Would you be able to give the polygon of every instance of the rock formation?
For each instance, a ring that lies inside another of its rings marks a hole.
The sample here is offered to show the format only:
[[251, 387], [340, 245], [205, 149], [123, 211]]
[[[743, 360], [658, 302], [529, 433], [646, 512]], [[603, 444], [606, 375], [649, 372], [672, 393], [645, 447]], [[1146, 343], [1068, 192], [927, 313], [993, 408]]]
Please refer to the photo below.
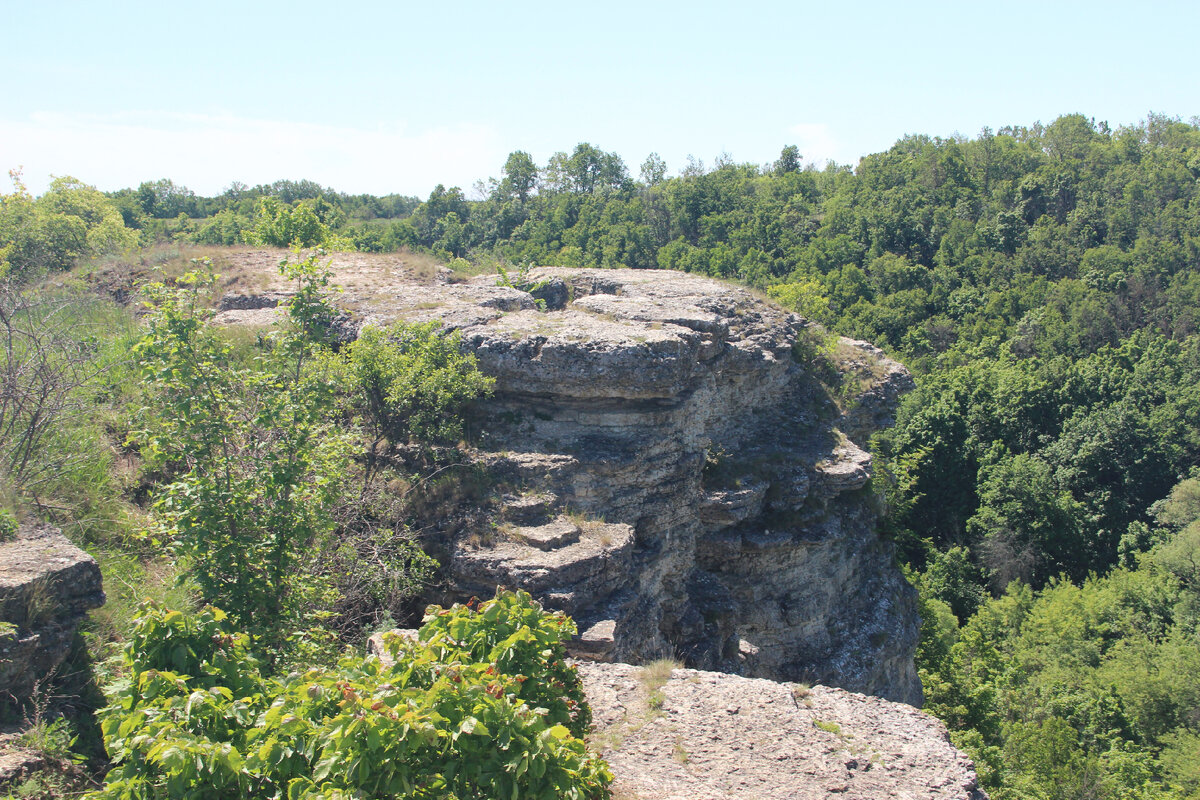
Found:
[[[449, 531], [439, 554], [457, 597], [489, 594], [496, 585], [521, 588], [577, 618], [585, 645], [595, 656], [634, 663], [661, 655], [677, 655], [691, 666], [760, 677], [824, 683], [915, 704], [922, 698], [912, 659], [918, 630], [914, 593], [894, 565], [892, 545], [876, 535], [878, 501], [870, 489], [871, 457], [861, 448], [872, 427], [887, 422], [898, 394], [912, 384], [905, 370], [868, 345], [842, 339], [836, 350], [854, 369], [839, 407], [802, 362], [810, 325], [746, 290], [677, 272], [618, 270], [535, 270], [528, 291], [497, 284], [493, 275], [455, 284], [446, 273], [422, 283], [361, 261], [333, 265], [346, 308], [360, 325], [435, 320], [458, 332], [485, 372], [496, 379], [495, 391], [472, 422], [475, 457], [498, 483], [492, 515], [470, 527]], [[276, 296], [261, 304], [229, 297], [219, 323], [260, 323], [273, 314]]]
[[41, 682], [52, 676], [69, 652], [78, 625], [88, 610], [102, 606], [105, 600], [99, 567], [94, 559], [71, 544], [58, 529], [51, 526], [27, 523], [20, 526], [15, 540], [0, 543], [0, 702], [24, 702]]

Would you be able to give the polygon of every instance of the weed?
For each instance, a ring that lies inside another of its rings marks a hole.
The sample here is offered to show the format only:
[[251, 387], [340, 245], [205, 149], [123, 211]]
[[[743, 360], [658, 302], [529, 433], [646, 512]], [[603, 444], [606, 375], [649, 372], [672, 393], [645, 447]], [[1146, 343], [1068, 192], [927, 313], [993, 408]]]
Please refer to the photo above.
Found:
[[71, 751], [76, 739], [70, 723], [64, 718], [48, 720], [39, 713], [36, 719], [31, 722], [30, 726], [17, 737], [16, 742], [19, 746], [37, 752], [49, 759], [62, 760], [76, 760], [80, 757]]
[[839, 736], [843, 736], [840, 725], [834, 722], [823, 720], [813, 720], [813, 725], [818, 729], [831, 734]]
[[[396, 254], [402, 267], [410, 271], [413, 276], [422, 282], [432, 282], [438, 275], [443, 265], [441, 260], [432, 255], [425, 253], [414, 252], [406, 248], [402, 248]], [[463, 260], [459, 259], [451, 265], [452, 273], [460, 278], [467, 273], [459, 271], [460, 266], [457, 262]]]
[[687, 764], [690, 760], [690, 755], [683, 745], [681, 736], [676, 735], [673, 743], [672, 756], [675, 761], [680, 764]]
[[59, 607], [52, 581], [45, 577], [41, 577], [31, 583], [26, 599], [25, 622], [26, 627], [30, 629], [39, 627], [44, 623], [51, 621], [59, 611]]
[[[547, 279], [535, 279], [531, 274], [532, 266], [529, 262], [519, 266], [517, 270], [511, 273], [504, 268], [503, 264], [496, 263], [497, 278], [496, 285], [512, 288], [532, 294], [544, 288], [551, 282]], [[543, 312], [548, 308], [544, 299], [535, 297], [534, 301], [538, 310]]]
[[3, 800], [51, 800], [78, 795], [81, 788], [76, 781], [67, 780], [64, 776], [51, 772], [41, 771], [25, 779], [10, 790]]
[[[590, 516], [580, 510], [568, 507], [564, 512], [565, 516], [583, 532], [592, 532], [607, 524], [602, 516], [598, 517]], [[608, 535], [611, 542], [611, 534]]]
[[0, 508], [0, 542], [10, 541], [16, 538], [18, 527], [17, 521], [14, 515], [8, 509]]
[[670, 658], [659, 658], [642, 666], [640, 676], [642, 681], [650, 690], [659, 689], [670, 679], [672, 672], [682, 666], [677, 660]]
[[98, 661], [110, 655], [107, 651], [110, 645], [121, 641], [131, 629], [140, 604], [148, 599], [179, 610], [187, 610], [193, 605], [190, 588], [176, 579], [180, 567], [168, 559], [143, 560], [130, 553], [106, 549], [92, 549], [91, 554], [99, 563], [108, 600], [104, 606], [91, 612], [83, 624], [93, 658]]

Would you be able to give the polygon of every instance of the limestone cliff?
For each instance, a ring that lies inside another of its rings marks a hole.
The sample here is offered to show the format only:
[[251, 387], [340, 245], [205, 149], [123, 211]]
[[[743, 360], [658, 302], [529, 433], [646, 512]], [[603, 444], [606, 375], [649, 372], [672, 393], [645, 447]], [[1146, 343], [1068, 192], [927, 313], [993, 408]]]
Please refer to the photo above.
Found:
[[[905, 370], [866, 344], [842, 340], [839, 349], [858, 371], [843, 415], [794, 353], [808, 323], [743, 289], [677, 272], [617, 270], [539, 270], [533, 276], [541, 285], [532, 293], [498, 285], [493, 275], [455, 284], [445, 275], [423, 282], [362, 260], [335, 264], [335, 280], [346, 286], [345, 304], [360, 325], [435, 319], [458, 331], [497, 386], [473, 423], [477, 457], [500, 484], [492, 514], [440, 544], [444, 566], [458, 595], [486, 595], [497, 585], [522, 588], [575, 616], [583, 633], [580, 646], [598, 657], [632, 662], [674, 654], [693, 667], [785, 680], [820, 682], [918, 705], [922, 693], [912, 662], [918, 629], [914, 593], [894, 565], [892, 546], [876, 534], [878, 503], [867, 487], [872, 459], [861, 447], [872, 426], [886, 422], [896, 395], [911, 383]], [[266, 303], [229, 299], [219, 322], [234, 323], [259, 320], [276, 298], [268, 294]]]

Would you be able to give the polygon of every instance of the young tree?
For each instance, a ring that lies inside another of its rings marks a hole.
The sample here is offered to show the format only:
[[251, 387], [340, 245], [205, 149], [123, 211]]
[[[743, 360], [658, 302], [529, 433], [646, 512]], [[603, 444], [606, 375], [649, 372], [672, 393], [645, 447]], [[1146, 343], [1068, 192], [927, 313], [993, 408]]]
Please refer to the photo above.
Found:
[[500, 184], [500, 189], [506, 196], [514, 198], [523, 203], [527, 201], [537, 184], [538, 170], [536, 165], [531, 156], [523, 151], [515, 151], [509, 155], [503, 169], [504, 176]]
[[320, 368], [318, 338], [321, 323], [330, 316], [321, 292], [329, 276], [312, 257], [298, 263], [282, 262], [283, 273], [297, 282], [298, 291], [288, 306], [289, 328], [269, 337], [268, 346], [252, 367], [236, 363], [229, 347], [206, 325], [211, 312], [201, 300], [216, 279], [208, 264], [179, 278], [175, 289], [157, 283], [147, 287], [147, 333], [134, 352], [146, 380], [157, 389], [157, 407], [139, 436], [149, 466], [178, 475], [156, 499], [157, 530], [181, 555], [204, 600], [222, 605], [241, 626], [259, 631], [272, 627], [276, 633], [311, 610], [329, 588], [301, 565], [313, 542], [333, 530], [331, 509], [348, 466], [348, 437], [332, 429], [328, 419], [335, 385]]
[[275, 197], [260, 198], [253, 237], [258, 244], [280, 247], [313, 247], [323, 244], [329, 236], [329, 228], [320, 221], [314, 202], [310, 200], [299, 201], [295, 206], [289, 206]]
[[651, 152], [640, 167], [640, 177], [643, 183], [648, 186], [655, 186], [664, 182], [666, 178], [667, 168], [665, 161], [661, 158], [657, 152]]

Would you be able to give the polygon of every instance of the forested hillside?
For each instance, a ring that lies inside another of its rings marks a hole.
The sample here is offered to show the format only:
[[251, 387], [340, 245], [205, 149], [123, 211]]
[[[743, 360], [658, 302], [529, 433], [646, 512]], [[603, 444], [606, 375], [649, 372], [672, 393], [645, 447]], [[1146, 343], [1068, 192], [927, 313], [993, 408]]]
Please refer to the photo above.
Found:
[[[925, 617], [920, 662], [929, 710], [943, 718], [978, 761], [987, 790], [996, 798], [1200, 798], [1200, 321], [1200, 126], [1158, 116], [1115, 129], [1077, 114], [1048, 124], [983, 131], [975, 138], [911, 136], [851, 167], [813, 168], [789, 145], [771, 165], [691, 161], [675, 174], [653, 153], [634, 175], [620, 157], [584, 143], [540, 166], [525, 152], [511, 153], [497, 177], [469, 189], [437, 187], [428, 198], [350, 196], [305, 181], [233, 187], [209, 199], [162, 179], [106, 196], [66, 178], [35, 200], [20, 185], [0, 204], [0, 263], [10, 275], [32, 277], [141, 242], [300, 244], [379, 252], [408, 248], [481, 270], [549, 264], [676, 269], [742, 281], [838, 333], [873, 341], [907, 364], [919, 380], [892, 430], [874, 442], [881, 468], [874, 484], [891, 502], [886, 527], [921, 594]], [[818, 367], [825, 353], [819, 343], [807, 357]]]

